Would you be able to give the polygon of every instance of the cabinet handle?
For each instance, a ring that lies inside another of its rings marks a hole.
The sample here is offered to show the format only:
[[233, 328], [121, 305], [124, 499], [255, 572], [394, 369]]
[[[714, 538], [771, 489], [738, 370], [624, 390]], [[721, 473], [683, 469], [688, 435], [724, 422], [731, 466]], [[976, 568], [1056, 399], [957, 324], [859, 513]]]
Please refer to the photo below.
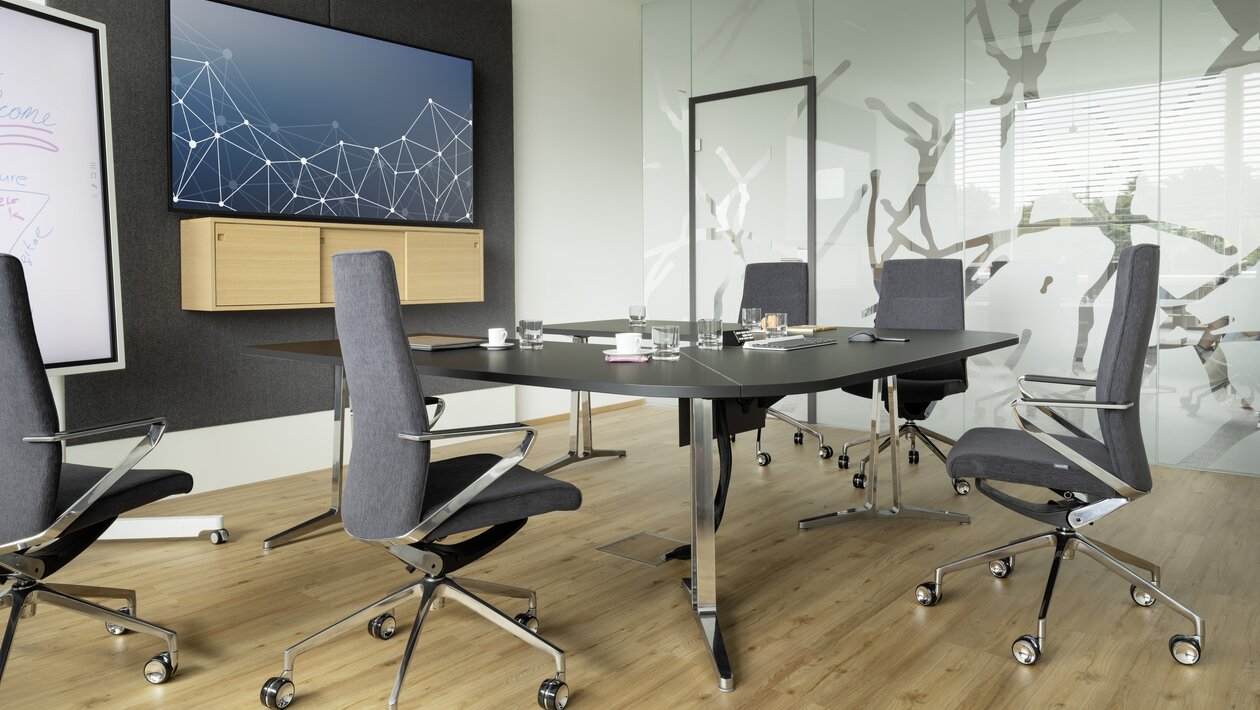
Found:
[[223, 241], [224, 239], [224, 234], [217, 234], [217, 241]]

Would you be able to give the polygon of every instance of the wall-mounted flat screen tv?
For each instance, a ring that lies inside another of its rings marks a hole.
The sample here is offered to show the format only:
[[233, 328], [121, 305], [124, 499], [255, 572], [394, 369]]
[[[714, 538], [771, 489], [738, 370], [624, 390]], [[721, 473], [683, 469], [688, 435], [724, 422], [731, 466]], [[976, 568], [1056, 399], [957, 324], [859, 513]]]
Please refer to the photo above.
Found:
[[171, 207], [183, 211], [318, 219], [445, 224], [473, 222], [473, 64], [471, 60], [209, 0], [170, 0], [170, 61]]

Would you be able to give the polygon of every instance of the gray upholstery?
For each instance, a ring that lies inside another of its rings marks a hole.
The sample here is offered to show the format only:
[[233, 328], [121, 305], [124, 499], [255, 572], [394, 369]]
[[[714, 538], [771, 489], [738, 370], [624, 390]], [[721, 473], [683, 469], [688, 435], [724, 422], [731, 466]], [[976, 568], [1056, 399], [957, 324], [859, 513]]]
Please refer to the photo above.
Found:
[[58, 513], [55, 506], [59, 481], [60, 447], [55, 444], [32, 444], [21, 441], [24, 436], [53, 434], [58, 428], [56, 410], [36, 339], [22, 264], [16, 257], [0, 253], [0, 359], [4, 364], [5, 379], [0, 402], [0, 543], [15, 541], [41, 532], [51, 524]]
[[[1113, 402], [1132, 402], [1135, 406], [1123, 411], [1099, 411], [1102, 443], [1071, 437], [1058, 437], [1114, 475], [1141, 491], [1151, 490], [1151, 478], [1142, 437], [1139, 409], [1139, 391], [1155, 312], [1159, 266], [1158, 246], [1146, 244], [1127, 248], [1120, 253], [1116, 277], [1115, 302], [1103, 346], [1097, 380], [1097, 400]], [[1029, 435], [1016, 429], [977, 428], [967, 431], [948, 455], [947, 470], [952, 477], [989, 479], [1112, 496], [1117, 494]]]
[[741, 308], [760, 308], [763, 313], [786, 313], [789, 324], [797, 325], [809, 323], [809, 298], [808, 265], [803, 262], [767, 262], [747, 264], [745, 270]]
[[[876, 328], [940, 330], [961, 330], [965, 328], [963, 266], [959, 259], [900, 259], [885, 261], [879, 287], [879, 299], [875, 322]], [[932, 366], [898, 375], [899, 417], [912, 421], [926, 418], [936, 401], [967, 390], [967, 369], [965, 359]], [[848, 393], [868, 398], [873, 394], [869, 384], [842, 387]]]
[[[421, 433], [429, 430], [421, 386], [415, 371], [403, 327], [394, 264], [385, 251], [355, 251], [332, 256], [335, 295], [335, 317], [354, 415], [353, 446], [345, 483], [342, 514], [346, 530], [355, 537], [369, 540], [398, 538], [416, 527], [426, 514], [445, 502], [498, 460], [493, 456], [467, 456], [440, 462], [430, 462], [430, 444], [400, 440], [398, 433]], [[581, 495], [573, 485], [538, 475], [518, 466], [446, 521], [430, 538], [507, 522], [550, 511], [577, 509]]]
[[954, 259], [900, 259], [884, 261], [879, 291], [879, 301], [875, 319], [875, 328], [897, 328], [939, 330], [961, 330], [965, 328], [963, 296], [963, 270], [961, 261]]
[[[60, 444], [22, 442], [24, 436], [52, 434], [57, 431], [57, 416], [33, 326], [23, 268], [19, 260], [4, 253], [0, 258], [0, 357], [4, 357], [6, 378], [0, 412], [0, 542], [6, 543], [41, 533], [77, 499], [104, 476], [110, 469], [62, 463]], [[169, 470], [131, 470], [64, 531], [63, 538], [76, 533], [88, 538], [69, 545], [78, 553], [100, 534], [103, 529], [85, 535], [85, 529], [107, 522], [125, 512], [172, 495], [190, 492], [194, 479], [186, 472]]]

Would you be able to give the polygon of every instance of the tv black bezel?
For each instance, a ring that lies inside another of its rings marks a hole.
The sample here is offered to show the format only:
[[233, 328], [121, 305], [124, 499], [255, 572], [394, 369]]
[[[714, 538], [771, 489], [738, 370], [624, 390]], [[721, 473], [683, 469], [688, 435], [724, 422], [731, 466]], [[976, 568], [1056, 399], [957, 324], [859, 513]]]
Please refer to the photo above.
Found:
[[476, 63], [473, 58], [389, 39], [367, 33], [350, 30], [319, 22], [301, 19], [266, 10], [262, 10], [229, 0], [199, 0], [206, 2], [258, 13], [297, 23], [301, 23], [377, 41], [463, 60], [469, 62], [472, 77], [473, 151], [473, 204], [472, 219], [468, 221], [438, 221], [399, 219], [386, 219], [262, 212], [247, 212], [231, 210], [212, 210], [178, 206], [173, 197], [173, 158], [171, 140], [173, 133], [173, 116], [169, 104], [173, 90], [170, 60], [172, 51], [171, 0], [165, 0], [166, 12], [166, 51], [165, 55], [167, 99], [166, 124], [166, 202], [168, 212], [195, 216], [190, 218], [210, 217], [237, 218], [336, 223], [479, 229], [476, 172], [476, 139], [478, 123], [476, 116]]

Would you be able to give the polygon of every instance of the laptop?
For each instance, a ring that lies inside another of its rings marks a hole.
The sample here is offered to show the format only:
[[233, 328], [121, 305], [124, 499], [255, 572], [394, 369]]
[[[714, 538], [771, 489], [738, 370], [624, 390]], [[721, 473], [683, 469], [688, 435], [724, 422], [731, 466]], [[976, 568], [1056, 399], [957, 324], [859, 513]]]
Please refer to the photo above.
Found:
[[745, 342], [742, 348], [752, 350], [781, 352], [829, 345], [837, 343], [836, 339], [797, 335], [758, 341]]
[[431, 351], [476, 347], [481, 343], [486, 342], [484, 339], [459, 336], [438, 335], [430, 334], [417, 334], [408, 336], [409, 345], [412, 350]]

